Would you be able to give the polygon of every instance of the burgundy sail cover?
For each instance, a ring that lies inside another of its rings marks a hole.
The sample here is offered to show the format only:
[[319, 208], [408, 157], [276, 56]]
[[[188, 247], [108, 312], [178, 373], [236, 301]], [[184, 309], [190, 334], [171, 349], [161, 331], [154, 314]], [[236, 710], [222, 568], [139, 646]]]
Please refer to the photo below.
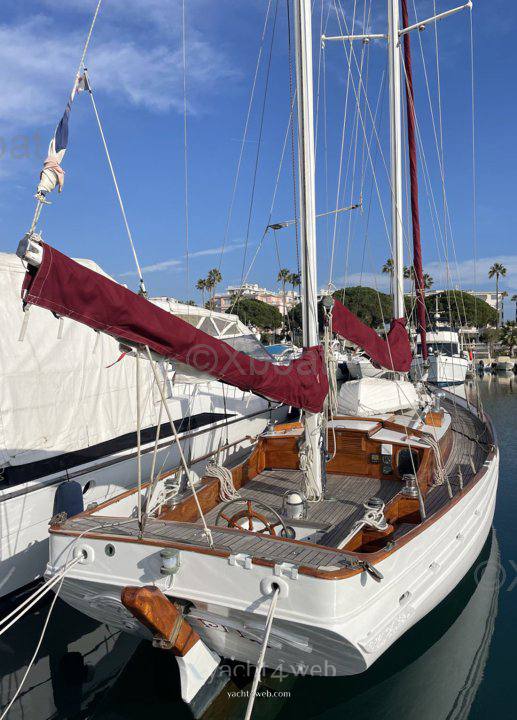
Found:
[[322, 348], [318, 346], [306, 349], [300, 358], [285, 367], [256, 359], [233, 349], [230, 345], [203, 332], [108, 278], [81, 265], [44, 243], [43, 261], [39, 268], [30, 268], [25, 276], [22, 292], [24, 301], [47, 309], [61, 316], [70, 318], [120, 339], [145, 346], [166, 358], [177, 360], [217, 379], [245, 391], [252, 391], [264, 397], [313, 412], [320, 412], [329, 389]]
[[411, 364], [412, 355], [405, 319], [401, 318], [392, 320], [390, 330], [385, 341], [378, 335], [373, 328], [369, 327], [358, 318], [338, 300], [334, 300], [332, 315], [332, 330], [344, 338], [354, 343], [366, 351], [372, 360], [381, 367], [400, 372], [409, 372]]

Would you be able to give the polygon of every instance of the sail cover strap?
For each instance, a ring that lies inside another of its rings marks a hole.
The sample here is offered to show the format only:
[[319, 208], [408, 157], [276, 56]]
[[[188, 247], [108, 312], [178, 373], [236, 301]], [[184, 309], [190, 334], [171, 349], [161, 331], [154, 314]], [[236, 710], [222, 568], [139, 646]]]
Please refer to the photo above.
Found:
[[401, 318], [392, 320], [390, 329], [385, 340], [380, 337], [375, 330], [364, 323], [358, 318], [338, 300], [334, 300], [332, 315], [332, 329], [344, 338], [356, 344], [368, 353], [371, 359], [383, 368], [399, 372], [408, 372], [411, 366], [412, 354], [405, 319]]
[[43, 242], [42, 264], [37, 268], [32, 267], [27, 271], [22, 288], [22, 299], [29, 304], [33, 304], [82, 323], [96, 330], [102, 331], [119, 339], [147, 347], [166, 358], [182, 362], [221, 381], [245, 391], [251, 391], [264, 397], [313, 412], [321, 412], [328, 389], [328, 385], [322, 347], [318, 346], [306, 349], [300, 358], [285, 366], [255, 359], [230, 347], [227, 343], [212, 337], [108, 278], [83, 266]]

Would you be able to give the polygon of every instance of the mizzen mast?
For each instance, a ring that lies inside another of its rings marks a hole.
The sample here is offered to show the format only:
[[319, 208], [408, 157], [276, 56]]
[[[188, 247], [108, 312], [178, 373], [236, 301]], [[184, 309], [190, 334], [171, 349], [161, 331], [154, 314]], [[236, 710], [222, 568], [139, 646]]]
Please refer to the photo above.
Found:
[[[297, 104], [298, 110], [298, 164], [300, 207], [300, 218], [299, 223], [301, 243], [301, 293], [303, 332], [303, 344], [305, 348], [319, 345], [317, 282], [315, 189], [315, 161], [313, 107], [312, 36], [311, 9], [311, 0], [294, 0]], [[319, 497], [322, 493], [321, 422], [321, 414], [306, 412], [305, 422], [307, 462], [305, 464], [307, 486]]]

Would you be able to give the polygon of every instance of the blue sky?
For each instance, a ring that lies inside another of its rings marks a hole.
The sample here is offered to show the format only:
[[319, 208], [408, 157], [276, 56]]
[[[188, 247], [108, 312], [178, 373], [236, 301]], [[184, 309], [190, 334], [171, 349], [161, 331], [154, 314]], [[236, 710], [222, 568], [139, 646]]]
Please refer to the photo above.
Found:
[[[195, 281], [221, 262], [223, 285], [238, 283], [245, 274], [249, 280], [275, 287], [279, 264], [296, 270], [297, 258], [294, 228], [277, 232], [278, 254], [272, 232], [259, 245], [269, 216], [289, 115], [289, 80], [285, 2], [279, 1], [262, 132], [260, 126], [276, 2], [272, 0], [230, 226], [226, 229], [247, 110], [268, 0], [186, 0], [189, 212], [188, 259], [185, 226], [185, 187], [183, 157], [183, 88], [181, 0], [105, 0], [86, 61], [147, 284], [152, 294], [169, 294], [179, 298], [196, 297]], [[444, 235], [440, 172], [422, 60], [424, 56], [435, 125], [439, 127], [434, 30], [412, 35], [417, 109], [431, 193], [421, 175], [422, 232], [425, 268], [435, 279], [436, 287], [491, 288], [486, 269], [497, 260], [509, 269], [501, 287], [517, 292], [515, 90], [516, 45], [513, 39], [517, 10], [508, 0], [476, 0], [474, 9], [477, 158], [477, 264], [473, 260], [469, 17], [466, 11], [440, 24], [438, 34], [446, 197], [451, 222]], [[340, 215], [336, 226], [333, 281], [336, 285], [364, 283], [386, 289], [386, 279], [378, 271], [390, 252], [375, 184], [379, 187], [385, 215], [389, 215], [389, 192], [381, 152], [387, 157], [387, 93], [380, 89], [387, 56], [383, 42], [372, 43], [363, 57], [363, 82], [368, 61], [368, 101], [357, 114], [358, 72], [363, 45], [355, 45], [350, 74], [342, 44], [327, 44], [324, 65], [317, 40], [322, 14], [328, 35], [340, 32], [334, 2], [314, 0], [314, 74], [320, 90], [318, 108], [317, 211], [336, 208], [342, 128], [348, 83], [348, 101], [339, 207], [363, 199], [363, 210]], [[34, 0], [3, 0], [0, 12], [0, 250], [13, 252], [33, 217], [33, 196], [46, 147], [66, 102], [95, 0]], [[88, 97], [82, 93], [75, 101], [71, 120], [69, 148], [63, 164], [66, 174], [65, 190], [45, 209], [42, 225], [44, 239], [72, 256], [93, 258], [118, 280], [136, 288], [133, 262]], [[290, 220], [294, 215], [289, 134], [275, 198], [272, 221]], [[318, 220], [319, 284], [327, 284], [335, 220]], [[385, 31], [385, 0], [372, 0], [370, 30]], [[419, 19], [432, 15], [433, 0], [414, 0]], [[352, 28], [354, 1], [341, 0], [347, 25]], [[365, 0], [357, 0], [355, 30], [362, 31]], [[250, 206], [259, 137], [260, 147], [251, 215]], [[435, 0], [439, 12], [457, 3]], [[379, 97], [376, 131], [372, 133], [372, 118]], [[370, 143], [370, 163], [363, 139]], [[444, 261], [449, 256], [449, 277]]]

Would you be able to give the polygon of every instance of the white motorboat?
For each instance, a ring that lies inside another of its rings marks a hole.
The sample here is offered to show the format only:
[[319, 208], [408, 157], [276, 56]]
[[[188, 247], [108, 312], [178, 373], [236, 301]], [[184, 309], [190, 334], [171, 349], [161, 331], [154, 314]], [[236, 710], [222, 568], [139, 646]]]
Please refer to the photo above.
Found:
[[[122, 356], [118, 341], [64, 318], [60, 320], [34, 307], [27, 316], [20, 307], [20, 290], [25, 270], [16, 255], [0, 254], [0, 308], [3, 341], [0, 350], [0, 395], [1, 399], [0, 450], [0, 596], [8, 594], [42, 576], [48, 557], [48, 523], [54, 513], [54, 494], [60, 483], [73, 479], [81, 484], [86, 505], [103, 502], [131, 485], [136, 450], [135, 359], [131, 353]], [[272, 419], [281, 419], [286, 413], [263, 399], [169, 363], [162, 363], [160, 371], [166, 382], [167, 400], [190, 458], [203, 457], [216, 448], [259, 434]], [[267, 357], [261, 345], [237, 317], [179, 303], [169, 298], [156, 298], [153, 303], [256, 357]], [[142, 372], [142, 393], [145, 400], [141, 423], [142, 477], [149, 478], [157, 425], [161, 424], [157, 467], [166, 470], [178, 465], [178, 450], [170, 444], [171, 429], [159, 412], [159, 398], [148, 368]], [[85, 265], [102, 273], [96, 264], [82, 260]]]
[[508, 356], [498, 356], [496, 360], [496, 369], [499, 371], [513, 371], [517, 364], [517, 360], [513, 359]]
[[428, 357], [425, 362], [422, 358], [422, 349], [419, 339], [417, 343], [416, 354], [411, 367], [411, 373], [414, 378], [425, 380], [436, 385], [445, 386], [464, 383], [468, 373], [471, 369], [472, 363], [461, 349], [458, 332], [452, 328], [445, 326], [437, 325], [436, 328], [427, 332]]

